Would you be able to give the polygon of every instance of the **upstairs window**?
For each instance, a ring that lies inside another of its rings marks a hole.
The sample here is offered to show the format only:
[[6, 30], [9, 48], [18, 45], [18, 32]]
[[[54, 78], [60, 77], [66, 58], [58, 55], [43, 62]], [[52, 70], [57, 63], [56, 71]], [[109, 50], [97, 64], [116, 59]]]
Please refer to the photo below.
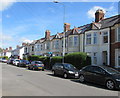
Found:
[[115, 35], [116, 33], [116, 41], [119, 42], [120, 42], [120, 28], [119, 26], [116, 30]]
[[93, 36], [94, 36], [93, 40], [93, 44], [97, 44], [97, 33], [95, 32]]
[[120, 66], [120, 56], [118, 56], [118, 66]]
[[34, 46], [32, 46], [32, 51], [34, 51]]
[[50, 43], [48, 41], [46, 48], [46, 49], [50, 49]]
[[43, 47], [41, 43], [40, 48], [42, 51], [43, 49]]
[[78, 46], [78, 36], [74, 36], [74, 46]]
[[93, 64], [97, 64], [97, 53], [93, 53]]
[[92, 44], [91, 43], [91, 34], [87, 34], [86, 37], [86, 45]]
[[56, 40], [55, 43], [55, 49], [59, 49], [59, 40]]
[[69, 37], [69, 47], [72, 47], [73, 42], [72, 37]]
[[118, 40], [120, 43], [120, 26], [118, 29]]
[[103, 43], [108, 43], [108, 32], [104, 32], [103, 35]]
[[40, 48], [38, 44], [37, 46], [37, 50], [38, 52]]

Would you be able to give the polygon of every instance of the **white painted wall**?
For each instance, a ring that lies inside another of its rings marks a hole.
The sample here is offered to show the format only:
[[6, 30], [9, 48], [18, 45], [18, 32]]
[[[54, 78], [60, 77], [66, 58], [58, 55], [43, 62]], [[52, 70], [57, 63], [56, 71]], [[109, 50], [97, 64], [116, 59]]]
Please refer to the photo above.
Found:
[[[96, 51], [97, 55], [97, 65], [103, 65], [103, 57], [102, 53], [103, 51], [107, 51], [108, 56], [108, 61], [107, 59], [108, 63], [109, 66], [109, 63], [110, 58], [109, 57], [110, 57], [109, 54], [110, 53], [109, 50], [110, 50], [109, 47], [110, 49], [109, 42], [110, 42], [109, 37], [109, 28], [101, 30], [94, 30], [85, 32], [85, 52], [88, 52], [86, 53], [90, 52], [91, 54], [92, 64], [93, 66], [93, 55]], [[93, 36], [94, 32], [97, 32], [98, 36], [97, 37], [97, 44], [94, 44], [86, 45], [86, 34], [91, 33], [92, 35], [92, 44], [93, 42]], [[107, 31], [108, 33], [108, 43], [105, 43], [104, 45], [103, 40], [103, 32], [104, 32]], [[100, 33], [101, 31], [101, 35]]]

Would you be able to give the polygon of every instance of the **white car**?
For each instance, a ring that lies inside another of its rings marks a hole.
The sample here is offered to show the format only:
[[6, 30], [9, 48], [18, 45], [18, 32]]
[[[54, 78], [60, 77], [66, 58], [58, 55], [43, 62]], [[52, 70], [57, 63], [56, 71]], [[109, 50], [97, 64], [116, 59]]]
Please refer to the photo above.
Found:
[[2, 59], [2, 62], [7, 63], [7, 60], [6, 59]]
[[19, 59], [15, 59], [14, 61], [13, 59], [13, 64], [17, 66], [19, 64], [20, 60]]

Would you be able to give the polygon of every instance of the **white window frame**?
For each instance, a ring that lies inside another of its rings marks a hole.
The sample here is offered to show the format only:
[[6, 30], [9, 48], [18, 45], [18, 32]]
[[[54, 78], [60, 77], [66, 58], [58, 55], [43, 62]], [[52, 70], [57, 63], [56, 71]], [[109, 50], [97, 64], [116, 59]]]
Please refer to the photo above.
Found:
[[[108, 32], [106, 31], [107, 32], [103, 32], [103, 44], [104, 44], [108, 43]], [[106, 37], [107, 35], [107, 42], [105, 43], [104, 41], [104, 37]]]
[[115, 37], [116, 41], [116, 42], [120, 42], [120, 27], [119, 27], [117, 28], [116, 29], [115, 33], [116, 35], [116, 39]]
[[[86, 34], [86, 45], [88, 45], [92, 44], [92, 34], [88, 33], [90, 34]], [[90, 41], [88, 44], [89, 39]]]
[[73, 37], [71, 36], [70, 35], [69, 39], [68, 43], [69, 41], [69, 47], [72, 47], [73, 45], [72, 46], [73, 42]]
[[[97, 32], [94, 32], [93, 35], [93, 44], [97, 44]], [[96, 42], [95, 43], [95, 41], [96, 41]]]
[[[96, 65], [97, 65], [97, 52], [94, 52], [93, 55], [93, 64]], [[96, 62], [95, 64], [95, 60], [96, 58]]]
[[[78, 46], [78, 36], [74, 36], [74, 46]], [[76, 39], [75, 40], [75, 38], [76, 38]]]

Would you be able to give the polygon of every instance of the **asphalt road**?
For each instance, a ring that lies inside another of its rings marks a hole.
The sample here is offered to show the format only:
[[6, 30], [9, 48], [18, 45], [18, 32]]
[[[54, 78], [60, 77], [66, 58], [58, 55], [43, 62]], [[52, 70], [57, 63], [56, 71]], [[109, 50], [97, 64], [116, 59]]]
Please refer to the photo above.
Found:
[[1, 66], [2, 64], [2, 96], [118, 96], [118, 91], [114, 91], [108, 90], [101, 86], [95, 85], [90, 83], [84, 84], [79, 83], [78, 80], [70, 79], [64, 79], [60, 77], [56, 77], [52, 75], [50, 71], [36, 71], [28, 70], [24, 68], [20, 68], [15, 66], [5, 64], [5, 63], [0, 64]]

